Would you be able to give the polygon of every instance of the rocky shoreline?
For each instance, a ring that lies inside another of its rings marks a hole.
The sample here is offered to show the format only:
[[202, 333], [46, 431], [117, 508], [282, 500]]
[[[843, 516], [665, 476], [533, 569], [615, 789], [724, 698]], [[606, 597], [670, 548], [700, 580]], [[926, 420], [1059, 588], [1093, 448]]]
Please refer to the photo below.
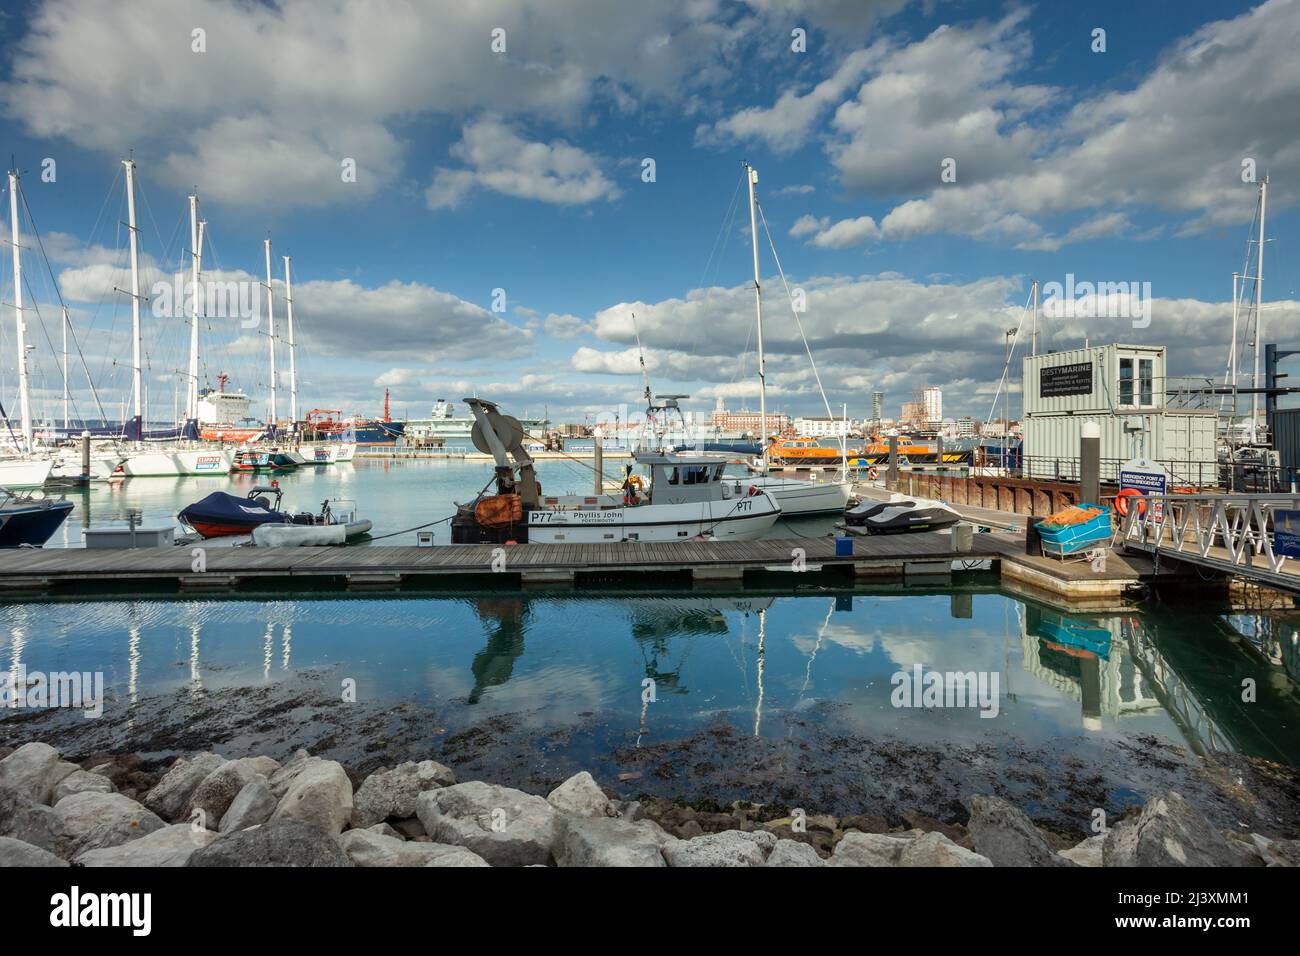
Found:
[[738, 801], [729, 807], [699, 808], [651, 796], [644, 801], [620, 799], [583, 770], [543, 796], [479, 781], [459, 782], [451, 769], [432, 760], [410, 761], [363, 776], [349, 773], [340, 763], [299, 751], [284, 764], [265, 756], [229, 759], [207, 751], [179, 758], [161, 775], [145, 771], [138, 755], [98, 754], [75, 764], [45, 743], [0, 749], [0, 866], [800, 866], [1293, 866], [1300, 863], [1300, 841], [1217, 829], [1176, 791], [1162, 791], [1101, 833], [1070, 836], [1038, 827], [1021, 809], [994, 795], [971, 795], [965, 822], [942, 822], [918, 813], [905, 814], [902, 826], [870, 814], [840, 817]]

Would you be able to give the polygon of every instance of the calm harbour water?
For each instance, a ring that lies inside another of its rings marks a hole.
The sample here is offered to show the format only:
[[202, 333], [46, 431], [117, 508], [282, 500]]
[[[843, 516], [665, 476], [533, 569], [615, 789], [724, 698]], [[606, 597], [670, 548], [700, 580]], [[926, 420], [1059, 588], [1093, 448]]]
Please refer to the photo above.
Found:
[[[537, 730], [559, 731], [570, 755], [598, 764], [611, 748], [683, 737], [721, 720], [741, 734], [776, 738], [809, 720], [844, 732], [947, 748], [1003, 737], [1031, 746], [1065, 738], [1121, 743], [1155, 736], [1195, 751], [1230, 751], [1300, 765], [1299, 615], [1293, 610], [1248, 610], [1210, 603], [1171, 606], [1154, 603], [1124, 615], [1066, 615], [1000, 591], [995, 579], [936, 592], [894, 586], [867, 590], [708, 594], [555, 593], [177, 600], [123, 599], [0, 604], [0, 670], [103, 672], [110, 720], [139, 702], [288, 689], [308, 674], [328, 694], [354, 679], [358, 699], [379, 710], [417, 704], [439, 714], [436, 734], [454, 734], [502, 715]], [[295, 509], [340, 494], [355, 498], [379, 535], [442, 517], [477, 490], [488, 470], [476, 462], [373, 462], [306, 471], [281, 480]], [[96, 526], [138, 508], [148, 525], [212, 490], [253, 480], [191, 479], [177, 481], [137, 480], [84, 493], [61, 543], [76, 547], [87, 515]], [[995, 716], [975, 707], [896, 707], [895, 674], [913, 675], [917, 664], [925, 671], [975, 673], [996, 681]], [[549, 490], [582, 490], [590, 472], [569, 462], [546, 462], [540, 477]], [[280, 721], [281, 738], [292, 743], [297, 715], [290, 709]], [[1243, 701], [1242, 680], [1255, 681], [1257, 700]], [[645, 701], [646, 679], [653, 681], [655, 701]], [[412, 534], [386, 543], [414, 543]], [[825, 533], [810, 521], [805, 533]]]

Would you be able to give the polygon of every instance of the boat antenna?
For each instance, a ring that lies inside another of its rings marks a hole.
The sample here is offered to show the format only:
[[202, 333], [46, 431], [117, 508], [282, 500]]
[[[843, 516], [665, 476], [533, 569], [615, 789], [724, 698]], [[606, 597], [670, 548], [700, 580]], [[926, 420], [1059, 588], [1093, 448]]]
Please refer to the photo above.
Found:
[[644, 394], [647, 404], [647, 409], [650, 406], [652, 397], [643, 347], [640, 338], [635, 313], [630, 313], [639, 355], [639, 365], [643, 380]]

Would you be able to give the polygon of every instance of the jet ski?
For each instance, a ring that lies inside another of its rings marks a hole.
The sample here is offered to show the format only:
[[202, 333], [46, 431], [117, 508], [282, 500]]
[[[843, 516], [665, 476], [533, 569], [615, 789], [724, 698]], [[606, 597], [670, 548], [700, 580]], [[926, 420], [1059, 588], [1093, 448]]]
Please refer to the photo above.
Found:
[[888, 501], [883, 502], [871, 499], [865, 499], [845, 510], [845, 520], [847, 525], [865, 527], [870, 534], [883, 534], [941, 530], [951, 526], [962, 520], [961, 515], [942, 501], [905, 496], [896, 494]]

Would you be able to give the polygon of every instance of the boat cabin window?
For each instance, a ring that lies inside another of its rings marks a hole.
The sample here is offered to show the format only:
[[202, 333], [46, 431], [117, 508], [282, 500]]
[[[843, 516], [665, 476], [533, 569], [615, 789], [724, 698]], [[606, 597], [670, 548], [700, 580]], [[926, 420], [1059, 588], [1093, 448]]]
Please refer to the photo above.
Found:
[[709, 466], [686, 466], [682, 469], [683, 473], [683, 484], [688, 485], [705, 484], [709, 482]]
[[673, 485], [677, 485], [679, 482], [678, 468], [674, 467], [666, 470], [666, 479], [668, 484]]

